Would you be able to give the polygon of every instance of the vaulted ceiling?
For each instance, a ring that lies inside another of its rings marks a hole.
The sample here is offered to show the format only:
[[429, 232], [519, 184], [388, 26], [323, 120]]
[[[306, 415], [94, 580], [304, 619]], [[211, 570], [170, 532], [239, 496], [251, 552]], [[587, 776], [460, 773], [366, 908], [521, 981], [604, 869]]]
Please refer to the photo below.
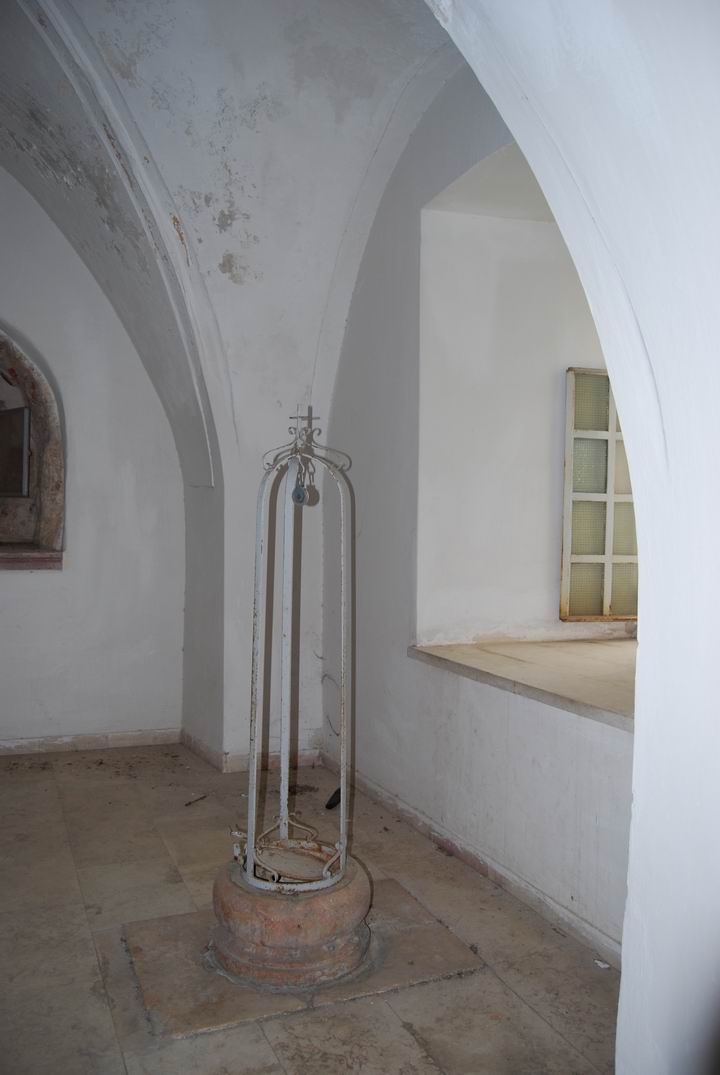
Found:
[[222, 0], [188, 5], [176, 0], [10, 0], [4, 9], [0, 53], [0, 162], [35, 196], [86, 262], [120, 315], [164, 404], [176, 438], [186, 482], [210, 485], [217, 478], [216, 427], [221, 455], [257, 444], [274, 413], [284, 426], [288, 406], [313, 394], [327, 406], [344, 320], [365, 235], [383, 187], [420, 112], [462, 60], [423, 0], [266, 0], [262, 4]]

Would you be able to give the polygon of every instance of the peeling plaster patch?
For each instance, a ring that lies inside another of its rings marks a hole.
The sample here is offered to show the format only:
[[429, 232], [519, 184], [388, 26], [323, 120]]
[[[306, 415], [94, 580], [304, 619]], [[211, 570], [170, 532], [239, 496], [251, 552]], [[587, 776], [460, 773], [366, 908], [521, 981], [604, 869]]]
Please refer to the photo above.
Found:
[[236, 254], [230, 252], [226, 252], [219, 263], [218, 267], [221, 273], [226, 274], [234, 284], [241, 285], [249, 282], [262, 280], [263, 275], [262, 273], [252, 270], [245, 260]]
[[[249, 98], [238, 100], [226, 87], [222, 87], [216, 92], [217, 108], [210, 135], [205, 142], [205, 150], [214, 156], [223, 156], [232, 144], [240, 126], [259, 134], [264, 123], [274, 121], [287, 114], [287, 110], [280, 100], [272, 95], [270, 86], [263, 81]], [[196, 136], [190, 124], [190, 129], [186, 128], [186, 133], [192, 142]]]
[[[3, 125], [0, 129], [0, 150], [12, 149], [19, 159], [28, 159], [45, 182], [72, 189], [80, 188], [94, 198], [102, 225], [110, 234], [121, 233], [133, 248], [136, 258], [135, 269], [147, 274], [147, 263], [141, 256], [142, 234], [136, 223], [128, 217], [118, 200], [116, 173], [106, 164], [105, 150], [95, 137], [89, 142], [79, 131], [66, 129], [28, 93], [22, 100], [17, 91], [11, 95], [3, 86], [0, 95], [5, 111]], [[109, 126], [104, 129], [114, 154], [122, 164], [122, 158]]]
[[237, 116], [239, 123], [256, 133], [258, 133], [264, 121], [273, 122], [287, 115], [288, 110], [278, 98], [272, 95], [270, 86], [266, 82], [262, 82], [257, 88], [252, 98], [245, 103], [240, 105]]
[[[164, 111], [168, 113], [167, 127], [173, 127], [183, 114], [195, 107], [198, 101], [198, 95], [196, 87], [192, 79], [185, 73], [174, 74], [174, 80], [172, 84], [163, 77], [159, 75], [154, 78], [150, 84], [150, 106], [156, 111]], [[185, 114], [185, 124], [186, 128], [192, 124]]]
[[225, 205], [219, 209], [214, 219], [218, 231], [222, 233], [228, 231], [237, 218], [238, 214], [234, 194], [229, 180], [225, 185], [225, 190], [226, 196]]
[[106, 61], [117, 76], [131, 85], [138, 87], [138, 63], [143, 54], [140, 44], [136, 44], [133, 50], [126, 50], [105, 31], [101, 30], [98, 35], [98, 44]]
[[251, 181], [245, 176], [233, 169], [231, 163], [227, 161], [223, 161], [220, 171], [222, 186], [228, 197], [238, 194], [246, 199], [252, 199], [257, 197], [257, 186], [255, 182]]
[[171, 98], [172, 94], [169, 86], [163, 79], [157, 78], [153, 80], [150, 92], [150, 106], [157, 111], [166, 111], [170, 114], [172, 114]]
[[127, 166], [124, 155], [121, 151], [114, 133], [107, 123], [103, 123], [103, 129], [110, 145], [113, 153], [120, 165], [131, 187], [134, 187], [134, 183], [133, 178]]
[[225, 232], [229, 230], [237, 218], [237, 211], [234, 204], [234, 200], [231, 198], [232, 204], [227, 205], [227, 208], [222, 208], [217, 214], [215, 218], [217, 228], [220, 233]]
[[188, 252], [186, 237], [180, 221], [176, 214], [172, 214], [171, 221], [183, 247], [188, 266], [190, 265], [189, 250]]
[[107, 63], [119, 78], [136, 88], [139, 84], [138, 65], [142, 59], [150, 56], [159, 49], [167, 46], [176, 20], [172, 14], [169, 0], [154, 4], [142, 3], [115, 3], [111, 2], [110, 6], [106, 9], [127, 23], [136, 25], [142, 19], [140, 27], [135, 30], [130, 40], [124, 41], [122, 31], [116, 28], [112, 32], [100, 30], [97, 36], [97, 43]]
[[233, 231], [240, 233], [235, 241], [244, 249], [259, 244], [259, 236], [250, 229], [251, 213], [237, 205], [239, 198], [248, 201], [257, 197], [257, 185], [233, 169], [232, 164], [226, 160], [212, 171], [212, 179], [219, 189], [219, 193], [179, 187], [176, 192], [176, 199], [192, 220], [195, 236], [199, 241], [206, 226], [203, 221], [206, 214], [210, 216], [218, 232], [223, 234]]
[[[236, 204], [230, 181], [226, 181], [225, 190], [226, 200], [225, 204], [217, 213], [214, 219], [218, 231], [222, 233], [228, 231], [238, 218], [247, 223], [251, 218], [250, 214], [244, 211], [239, 211]], [[259, 241], [257, 236], [252, 236], [254, 243]], [[245, 238], [249, 238], [249, 234], [246, 230]]]
[[178, 193], [178, 197], [194, 216], [199, 214], [203, 211], [203, 206], [210, 207], [213, 202], [213, 193], [184, 188], [179, 188]]
[[184, 128], [184, 133], [190, 145], [194, 149], [202, 149], [202, 141], [195, 131], [192, 120], [188, 119], [185, 123]]
[[366, 50], [358, 46], [348, 49], [325, 42], [307, 46], [302, 44], [293, 50], [294, 78], [296, 89], [300, 92], [309, 81], [322, 80], [328, 84], [327, 94], [334, 109], [336, 122], [340, 124], [354, 101], [371, 98], [376, 88], [377, 80], [373, 70], [371, 58]]

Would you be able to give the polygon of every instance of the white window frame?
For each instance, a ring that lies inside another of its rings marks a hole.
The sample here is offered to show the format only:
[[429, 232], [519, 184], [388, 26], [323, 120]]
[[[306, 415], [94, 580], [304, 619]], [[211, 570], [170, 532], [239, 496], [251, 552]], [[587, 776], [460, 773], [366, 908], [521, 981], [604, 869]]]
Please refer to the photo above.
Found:
[[[617, 427], [617, 412], [611, 385], [609, 385], [609, 410], [608, 431], [575, 430], [575, 374], [609, 377], [606, 370], [573, 367], [568, 369], [566, 383], [566, 427], [565, 450], [563, 529], [560, 606], [560, 619], [564, 621], [637, 621], [637, 615], [613, 615], [611, 609], [613, 564], [638, 563], [638, 556], [613, 554], [615, 503], [634, 503], [632, 494], [615, 494], [616, 446], [624, 437]], [[606, 491], [602, 493], [573, 493], [574, 444], [576, 439], [603, 439], [608, 441]], [[582, 501], [597, 501], [606, 503], [605, 546], [604, 554], [582, 555], [572, 553], [572, 507], [575, 500]], [[603, 594], [603, 613], [596, 615], [569, 615], [571, 567], [572, 563], [602, 563], [604, 567]]]

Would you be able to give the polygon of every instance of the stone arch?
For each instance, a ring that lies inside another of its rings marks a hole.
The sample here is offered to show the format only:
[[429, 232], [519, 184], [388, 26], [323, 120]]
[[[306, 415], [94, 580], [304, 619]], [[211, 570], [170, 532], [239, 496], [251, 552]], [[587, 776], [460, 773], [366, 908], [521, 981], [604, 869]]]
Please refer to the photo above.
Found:
[[720, 862], [706, 851], [715, 841], [720, 787], [707, 758], [717, 753], [717, 652], [713, 639], [720, 584], [716, 547], [717, 501], [703, 492], [716, 483], [715, 462], [720, 444], [716, 411], [717, 357], [720, 317], [715, 287], [718, 275], [717, 199], [720, 153], [715, 116], [720, 100], [716, 53], [720, 16], [713, 4], [661, 4], [661, 19], [651, 4], [640, 3], [622, 11], [608, 1], [591, 6], [563, 1], [525, 5], [486, 0], [427, 0], [486, 89], [536, 175], [562, 233], [588, 297], [619, 406], [633, 478], [641, 561], [640, 598], [641, 627], [636, 686], [632, 815], [616, 1069], [623, 1072], [709, 1071], [706, 1049], [716, 1034], [719, 999], [716, 952], [720, 935], [715, 905], [707, 896], [720, 886]]
[[29, 451], [27, 489], [25, 495], [0, 497], [0, 543], [30, 545], [43, 550], [59, 551], [63, 548], [65, 491], [65, 458], [60, 408], [54, 391], [40, 368], [4, 333], [0, 331], [0, 409], [12, 407], [26, 409], [29, 414]]

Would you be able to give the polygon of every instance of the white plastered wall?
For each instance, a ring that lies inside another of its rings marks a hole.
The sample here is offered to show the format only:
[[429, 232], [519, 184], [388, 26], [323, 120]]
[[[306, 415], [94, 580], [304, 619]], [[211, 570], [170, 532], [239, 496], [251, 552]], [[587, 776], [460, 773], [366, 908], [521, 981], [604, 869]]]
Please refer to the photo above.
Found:
[[0, 741], [17, 748], [36, 738], [180, 730], [181, 716], [184, 576], [184, 524], [182, 483], [177, 454], [166, 415], [133, 346], [104, 294], [63, 236], [36, 203], [6, 172], [0, 170], [0, 321], [11, 336], [46, 368], [58, 391], [66, 435], [66, 509], [64, 565], [60, 571], [0, 571]]
[[[329, 441], [353, 456], [351, 475], [357, 498], [357, 656], [355, 766], [361, 779], [410, 810], [424, 822], [491, 865], [530, 900], [545, 903], [608, 954], [619, 955], [627, 863], [632, 737], [629, 733], [422, 664], [406, 656], [415, 631], [420, 289], [420, 224], [422, 207], [451, 181], [508, 140], [507, 130], [471, 73], [466, 70], [453, 78], [420, 122], [386, 190], [367, 245], [353, 300], [334, 395]], [[324, 651], [329, 673], [337, 660], [337, 570], [327, 545]], [[336, 752], [337, 691], [330, 677], [325, 682], [326, 750]], [[562, 406], [557, 411], [562, 441]]]
[[565, 370], [570, 366], [605, 368], [599, 342], [577, 274], [554, 222], [502, 217], [433, 208], [434, 202], [422, 212], [417, 641], [426, 644], [504, 637], [548, 639], [614, 633], [596, 625], [563, 624], [559, 619], [565, 413]]

